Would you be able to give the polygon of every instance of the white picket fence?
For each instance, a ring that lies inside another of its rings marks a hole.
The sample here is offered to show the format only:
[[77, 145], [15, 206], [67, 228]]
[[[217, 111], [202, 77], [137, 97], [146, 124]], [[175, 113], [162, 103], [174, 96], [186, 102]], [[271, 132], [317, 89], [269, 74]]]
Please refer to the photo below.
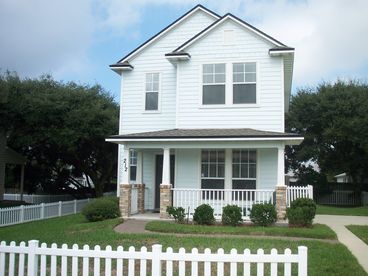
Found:
[[298, 198], [308, 198], [313, 199], [313, 186], [311, 185], [307, 185], [309, 186], [288, 186], [287, 189], [287, 194], [286, 198], [287, 206], [290, 207], [290, 203], [293, 201]]
[[[126, 251], [121, 245], [115, 251], [108, 245], [104, 251], [97, 245], [91, 250], [87, 244], [80, 248], [76, 244], [69, 248], [65, 243], [59, 249], [55, 243], [48, 247], [44, 242], [39, 247], [39, 241], [33, 240], [28, 242], [28, 247], [23, 241], [17, 246], [14, 241], [8, 245], [4, 242], [0, 242], [0, 276], [11, 275], [43, 276], [50, 275], [74, 276], [81, 275], [86, 276], [91, 274], [96, 276], [101, 274], [106, 276], [113, 275], [133, 275], [137, 274], [157, 276], [166, 275], [170, 276], [174, 273], [182, 276], [189, 275], [202, 275], [209, 276], [216, 272], [216, 275], [252, 275], [255, 271], [257, 276], [266, 275], [276, 276], [279, 272], [279, 268], [283, 268], [285, 276], [290, 276], [292, 272], [292, 263], [297, 264], [297, 268], [292, 275], [307, 276], [307, 247], [299, 246], [297, 254], [292, 254], [291, 249], [285, 249], [284, 253], [278, 253], [277, 249], [272, 249], [270, 254], [265, 254], [264, 249], [258, 249], [254, 255], [248, 248], [238, 253], [236, 249], [232, 249], [228, 254], [221, 248], [214, 252], [207, 248], [202, 254], [195, 247], [188, 253], [183, 247], [176, 252], [170, 247], [163, 251], [162, 246], [157, 244], [152, 246], [152, 251], [148, 251], [146, 247], [142, 247], [138, 252], [132, 246]], [[266, 264], [270, 264], [267, 268]]]
[[221, 219], [223, 208], [227, 205], [236, 205], [240, 207], [242, 211], [244, 220], [245, 219], [249, 218], [250, 211], [253, 205], [257, 203], [274, 203], [274, 190], [262, 190], [258, 189], [248, 190], [220, 189], [192, 189], [172, 188], [173, 196], [173, 207], [183, 207], [187, 213], [189, 209], [189, 216], [192, 217], [195, 209], [202, 204], [207, 204], [214, 208], [214, 215], [216, 219]]
[[[43, 195], [33, 194], [23, 194], [23, 201], [33, 204], [48, 203], [62, 201], [68, 201], [73, 199], [74, 198], [70, 195], [55, 195], [47, 194]], [[4, 194], [4, 200], [9, 200], [20, 201], [21, 199], [21, 194], [11, 194], [8, 193]]]
[[13, 207], [7, 208], [0, 208], [0, 227], [5, 226], [17, 224], [26, 222], [39, 220], [66, 215], [79, 213], [84, 206], [88, 203], [90, 199], [84, 199], [82, 200], [64, 201], [60, 201], [55, 203], [51, 203], [35, 205]]

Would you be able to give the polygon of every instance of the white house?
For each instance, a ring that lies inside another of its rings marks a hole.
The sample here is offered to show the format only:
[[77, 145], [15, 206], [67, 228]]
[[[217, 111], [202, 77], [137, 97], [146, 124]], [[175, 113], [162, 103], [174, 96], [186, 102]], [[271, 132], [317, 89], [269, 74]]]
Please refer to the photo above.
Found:
[[284, 146], [300, 144], [304, 137], [284, 132], [285, 113], [288, 109], [291, 90], [294, 56], [294, 48], [289, 47], [231, 14], [221, 16], [202, 6], [198, 5], [114, 64], [109, 67], [121, 76], [120, 133], [105, 140], [119, 144], [118, 194], [124, 217], [139, 211], [160, 210], [162, 218], [166, 216], [166, 206], [173, 204], [188, 209], [192, 213], [195, 207], [205, 202], [215, 206], [217, 216], [225, 203], [237, 204], [243, 207], [244, 216], [254, 202], [280, 202], [276, 206], [281, 217], [285, 212]]

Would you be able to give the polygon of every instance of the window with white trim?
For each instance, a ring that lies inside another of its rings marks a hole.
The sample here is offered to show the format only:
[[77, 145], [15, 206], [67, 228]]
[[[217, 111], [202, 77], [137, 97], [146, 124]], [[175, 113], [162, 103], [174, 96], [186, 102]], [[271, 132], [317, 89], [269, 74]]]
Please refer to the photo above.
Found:
[[257, 102], [256, 87], [257, 86], [256, 81], [256, 62], [249, 62], [247, 63], [234, 63], [233, 66], [233, 104], [254, 104]]
[[136, 181], [137, 167], [137, 151], [133, 149], [130, 149], [130, 181]]
[[232, 155], [232, 189], [256, 189], [256, 171], [257, 155], [256, 150], [247, 150], [241, 149], [243, 150], [233, 150]]
[[202, 70], [203, 68], [202, 79], [203, 84], [202, 95], [202, 104], [205, 105], [221, 104], [225, 104], [225, 94], [226, 72], [225, 68], [226, 68], [225, 64], [204, 64]]
[[145, 87], [145, 110], [147, 111], [151, 111], [158, 110], [159, 106], [159, 88], [160, 77], [159, 73], [148, 73], [146, 74]]
[[201, 157], [201, 189], [224, 189], [225, 169], [225, 150], [202, 150]]

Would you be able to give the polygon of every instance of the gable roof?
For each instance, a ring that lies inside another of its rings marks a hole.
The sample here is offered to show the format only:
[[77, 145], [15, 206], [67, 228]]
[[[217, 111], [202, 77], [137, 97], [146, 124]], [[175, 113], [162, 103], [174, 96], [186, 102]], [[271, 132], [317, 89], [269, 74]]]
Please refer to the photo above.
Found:
[[122, 58], [115, 64], [110, 65], [110, 67], [116, 67], [118, 64], [126, 62], [132, 57], [139, 53], [140, 52], [149, 45], [165, 34], [170, 30], [181, 22], [189, 16], [199, 10], [201, 10], [217, 19], [221, 18], [221, 16], [203, 6], [199, 4], [193, 8], [173, 22], [165, 28], [155, 35], [140, 45], [135, 49]]
[[289, 47], [272, 37], [261, 31], [255, 27], [246, 22], [230, 13], [227, 13], [227, 14], [220, 18], [216, 21], [204, 29], [188, 40], [174, 50], [173, 53], [182, 51], [189, 46], [202, 37], [210, 31], [212, 30], [228, 19], [230, 19], [236, 22], [247, 29], [258, 35], [275, 45], [279, 49], [286, 48], [290, 49], [290, 47]]

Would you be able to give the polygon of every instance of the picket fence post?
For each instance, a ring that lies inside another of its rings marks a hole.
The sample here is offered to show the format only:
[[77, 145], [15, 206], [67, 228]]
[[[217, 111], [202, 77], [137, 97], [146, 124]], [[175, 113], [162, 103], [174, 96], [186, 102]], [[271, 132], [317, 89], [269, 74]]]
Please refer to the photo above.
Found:
[[27, 275], [28, 276], [34, 276], [38, 275], [38, 256], [36, 251], [37, 251], [39, 245], [39, 241], [37, 240], [30, 240], [28, 243], [28, 249], [29, 247], [28, 256]]
[[308, 253], [307, 255], [308, 250], [307, 247], [303, 246], [299, 246], [298, 249], [299, 262], [298, 263], [298, 276], [307, 276], [308, 274], [308, 266], [307, 268], [308, 260]]
[[74, 203], [74, 214], [78, 213], [77, 212], [77, 201], [75, 198]]
[[20, 208], [20, 222], [23, 223], [24, 221], [24, 205], [21, 205]]
[[44, 219], [45, 208], [44, 203], [41, 203], [41, 219]]
[[162, 245], [158, 244], [154, 244], [153, 246], [152, 244], [152, 276], [161, 276], [161, 261]]
[[63, 202], [59, 201], [58, 210], [58, 215], [60, 218], [62, 211], [61, 213], [62, 209], [62, 203]]

